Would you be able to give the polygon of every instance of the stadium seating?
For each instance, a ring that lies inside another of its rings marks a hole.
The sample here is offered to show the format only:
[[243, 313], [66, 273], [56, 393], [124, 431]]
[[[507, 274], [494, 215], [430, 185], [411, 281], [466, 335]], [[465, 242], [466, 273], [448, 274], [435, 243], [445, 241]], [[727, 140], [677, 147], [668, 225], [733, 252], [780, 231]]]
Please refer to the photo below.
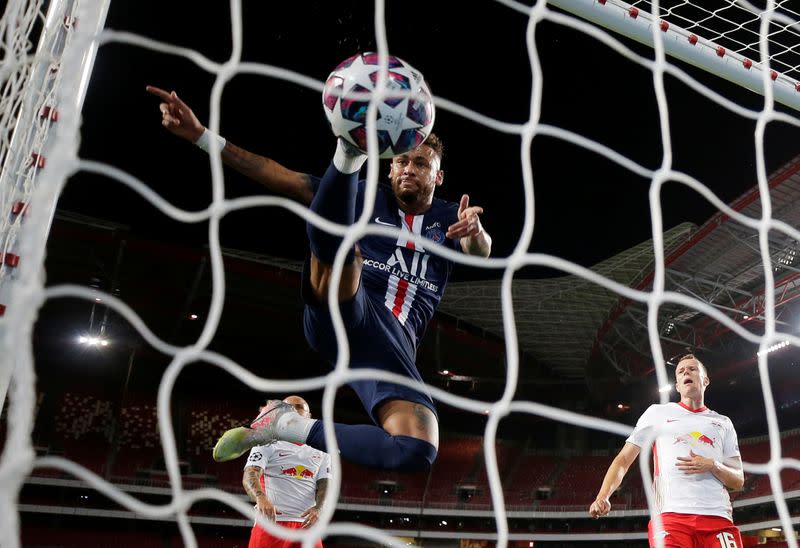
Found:
[[[129, 395], [121, 409], [115, 409], [111, 401], [74, 390], [65, 393], [48, 432], [36, 432], [38, 454], [61, 454], [118, 483], [143, 483], [156, 486], [169, 484], [164, 465], [154, 398]], [[343, 460], [341, 501], [384, 505], [432, 506], [483, 509], [490, 508], [491, 502], [482, 437], [443, 435], [438, 456], [429, 474], [406, 474], [368, 469]], [[583, 507], [593, 498], [614, 455], [578, 456], [529, 454], [519, 443], [498, 440], [495, 447], [506, 506], [511, 508], [544, 510], [570, 506]], [[214, 485], [235, 493], [241, 493], [243, 460], [217, 464], [210, 457], [210, 449], [221, 431], [246, 421], [254, 415], [253, 406], [221, 402], [195, 401], [184, 406], [173, 419], [183, 484], [188, 488]], [[639, 469], [631, 469], [615, 496], [617, 508], [642, 508], [647, 506]], [[764, 438], [741, 441], [742, 456], [747, 462], [762, 463], [769, 459], [769, 442]], [[737, 498], [756, 497], [771, 494], [767, 476], [748, 474], [745, 489]], [[800, 433], [790, 432], [782, 437], [784, 457], [800, 458]], [[800, 472], [786, 468], [781, 474], [784, 490], [800, 490]], [[37, 476], [62, 476], [57, 470], [36, 469]]]

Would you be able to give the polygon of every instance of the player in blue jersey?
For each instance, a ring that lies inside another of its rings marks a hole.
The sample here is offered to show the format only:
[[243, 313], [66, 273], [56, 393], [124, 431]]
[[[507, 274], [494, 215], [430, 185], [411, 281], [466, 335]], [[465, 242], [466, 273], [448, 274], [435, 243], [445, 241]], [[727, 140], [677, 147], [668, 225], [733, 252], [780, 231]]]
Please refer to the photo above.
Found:
[[[487, 257], [491, 251], [491, 239], [479, 220], [483, 208], [471, 206], [465, 193], [458, 204], [434, 198], [434, 189], [443, 183], [444, 172], [441, 168], [443, 145], [433, 133], [421, 146], [392, 159], [388, 185], [379, 185], [372, 223], [400, 228], [399, 238], [366, 235], [347, 255], [338, 291], [339, 305], [349, 338], [350, 367], [382, 369], [422, 382], [415, 364], [417, 348], [439, 302], [452, 269], [452, 262], [427, 252], [429, 247], [410, 240], [412, 234], [465, 253]], [[322, 217], [344, 225], [352, 224], [363, 208], [365, 184], [357, 180], [359, 172], [367, 157], [340, 139], [331, 164], [322, 179], [288, 169], [273, 160], [247, 151], [208, 131], [175, 93], [148, 86], [147, 90], [160, 98], [163, 127], [206, 150], [217, 146], [226, 164], [268, 188], [305, 204]], [[373, 380], [361, 380], [350, 383], [377, 426], [335, 424], [336, 437], [342, 457], [371, 467], [411, 471], [430, 468], [438, 448], [438, 421], [433, 400], [421, 384], [415, 388]], [[310, 345], [333, 364], [336, 358], [337, 348], [330, 314], [326, 304], [334, 257], [343, 239], [308, 224], [307, 231], [311, 253], [303, 271], [304, 330]], [[327, 452], [321, 421], [301, 417], [281, 401], [272, 401], [251, 425], [226, 431], [214, 449], [214, 458], [219, 461], [234, 459], [254, 447], [277, 439], [306, 444]]]

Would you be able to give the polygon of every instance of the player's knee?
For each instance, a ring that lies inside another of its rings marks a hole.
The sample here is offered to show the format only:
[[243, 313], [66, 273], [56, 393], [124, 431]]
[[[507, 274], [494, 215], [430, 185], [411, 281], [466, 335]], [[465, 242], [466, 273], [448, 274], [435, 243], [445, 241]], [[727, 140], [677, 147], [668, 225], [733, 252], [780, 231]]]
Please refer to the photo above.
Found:
[[437, 450], [435, 446], [423, 440], [407, 436], [394, 436], [394, 440], [398, 450], [395, 452], [391, 468], [399, 471], [410, 472], [426, 471], [430, 469], [437, 455]]
[[[310, 294], [314, 297], [314, 302], [323, 303], [327, 302], [329, 288], [333, 275], [333, 269], [331, 265], [321, 261], [316, 256], [312, 256], [309, 263], [308, 284], [304, 298], [307, 298]], [[358, 290], [360, 282], [360, 263], [354, 262], [351, 264], [345, 264], [342, 270], [339, 285], [338, 296], [339, 302], [343, 302], [352, 299]]]

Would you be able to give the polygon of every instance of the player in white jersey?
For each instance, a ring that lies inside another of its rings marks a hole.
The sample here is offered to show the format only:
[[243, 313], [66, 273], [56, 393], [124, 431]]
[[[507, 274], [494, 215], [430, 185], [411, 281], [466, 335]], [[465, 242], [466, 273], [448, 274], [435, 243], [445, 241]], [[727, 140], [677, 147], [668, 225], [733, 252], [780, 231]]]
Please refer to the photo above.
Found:
[[[254, 447], [251, 451], [244, 469], [243, 484], [246, 492], [256, 504], [256, 511], [287, 528], [308, 528], [317, 521], [324, 499], [330, 474], [330, 456], [307, 445], [278, 441], [268, 445]], [[251, 532], [249, 548], [301, 548], [301, 543], [273, 536], [256, 523]], [[282, 400], [295, 408], [298, 414], [310, 418], [311, 414], [307, 402], [299, 396], [291, 396]], [[322, 541], [317, 541], [316, 548], [322, 548]]]
[[654, 471], [653, 487], [655, 495], [656, 511], [660, 513], [663, 529], [655, 532], [652, 521], [648, 527], [650, 547], [656, 546], [656, 537], [662, 538], [665, 547], [694, 548], [739, 548], [743, 547], [739, 529], [733, 524], [731, 503], [728, 490], [741, 490], [744, 479], [736, 431], [729, 418], [708, 409], [704, 404], [704, 394], [709, 382], [706, 368], [693, 354], [687, 354], [679, 359], [675, 373], [677, 390], [681, 397], [680, 402], [651, 405], [640, 417], [633, 432], [609, 468], [595, 500], [588, 511], [595, 518], [608, 514], [611, 508], [609, 497], [620, 485], [625, 475], [645, 444], [652, 443]]

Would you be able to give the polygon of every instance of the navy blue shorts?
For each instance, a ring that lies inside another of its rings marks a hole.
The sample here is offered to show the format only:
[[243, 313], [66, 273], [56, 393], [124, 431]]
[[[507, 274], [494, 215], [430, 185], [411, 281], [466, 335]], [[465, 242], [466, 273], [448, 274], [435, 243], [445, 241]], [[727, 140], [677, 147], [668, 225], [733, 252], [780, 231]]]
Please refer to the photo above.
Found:
[[[423, 382], [415, 363], [416, 346], [409, 343], [407, 335], [383, 302], [370, 299], [364, 287], [360, 286], [354, 298], [339, 305], [348, 337], [351, 368], [374, 368], [394, 373]], [[307, 260], [303, 269], [301, 292], [305, 303], [304, 316], [304, 332], [309, 345], [333, 365], [337, 356], [337, 345], [332, 320], [327, 306], [318, 302], [311, 291], [308, 272], [309, 264]], [[426, 406], [436, 415], [436, 410], [432, 398], [423, 387], [416, 389], [383, 381], [367, 379], [348, 383], [358, 395], [365, 409], [375, 423], [380, 426], [375, 411], [381, 403], [388, 400], [401, 400], [419, 403]]]

